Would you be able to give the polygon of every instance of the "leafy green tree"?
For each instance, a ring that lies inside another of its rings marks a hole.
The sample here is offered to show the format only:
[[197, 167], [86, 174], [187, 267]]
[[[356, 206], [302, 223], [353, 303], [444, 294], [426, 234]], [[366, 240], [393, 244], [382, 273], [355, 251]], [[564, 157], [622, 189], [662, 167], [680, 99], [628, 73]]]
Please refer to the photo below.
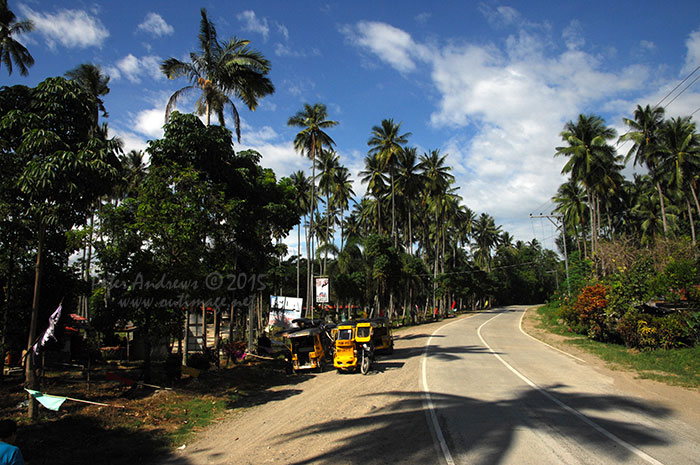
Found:
[[4, 64], [11, 76], [13, 68], [13, 62], [20, 69], [20, 74], [24, 76], [28, 75], [28, 68], [34, 65], [34, 59], [25, 47], [13, 37], [19, 34], [31, 32], [34, 28], [33, 22], [29, 20], [17, 21], [16, 15], [9, 9], [7, 0], [0, 0], [0, 62]]
[[185, 94], [199, 89], [202, 95], [197, 102], [197, 114], [206, 116], [207, 125], [210, 125], [210, 116], [213, 111], [218, 116], [220, 124], [224, 126], [224, 111], [226, 106], [230, 107], [234, 122], [235, 131], [239, 142], [241, 137], [239, 112], [230, 96], [238, 98], [252, 111], [256, 110], [259, 99], [274, 92], [274, 86], [267, 76], [270, 69], [270, 62], [256, 50], [249, 48], [250, 41], [234, 37], [222, 43], [218, 39], [216, 28], [207, 15], [206, 9], [201, 9], [201, 15], [199, 39], [200, 53], [190, 52], [190, 61], [186, 62], [170, 57], [161, 64], [161, 71], [170, 79], [185, 76], [192, 84], [175, 92], [170, 98], [167, 104], [165, 118], [167, 122], [179, 98]]
[[[67, 230], [76, 224], [81, 224], [97, 198], [109, 192], [117, 176], [119, 165], [117, 154], [120, 145], [115, 141], [93, 136], [91, 121], [83, 116], [90, 113], [90, 96], [79, 84], [60, 78], [48, 78], [31, 91], [31, 100], [26, 108], [15, 110], [5, 114], [0, 122], [0, 131], [20, 135], [9, 150], [22, 158], [25, 164], [17, 182], [22, 193], [26, 195], [30, 207], [28, 212], [38, 231], [36, 244], [35, 289], [33, 300], [28, 346], [33, 345], [37, 332], [42, 282], [42, 269], [45, 253], [47, 227]], [[33, 388], [37, 388], [37, 381], [33, 366], [33, 358], [29, 356], [26, 368], [27, 385]], [[36, 418], [36, 403], [31, 401], [30, 416]]]

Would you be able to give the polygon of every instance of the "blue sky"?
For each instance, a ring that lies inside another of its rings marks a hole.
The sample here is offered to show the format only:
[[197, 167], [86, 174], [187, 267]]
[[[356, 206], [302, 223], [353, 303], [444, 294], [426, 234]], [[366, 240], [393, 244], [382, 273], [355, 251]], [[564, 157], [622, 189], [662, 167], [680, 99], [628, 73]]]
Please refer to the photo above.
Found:
[[[355, 191], [361, 195], [365, 189], [358, 179], [372, 126], [389, 117], [402, 122], [402, 130], [413, 133], [408, 142], [423, 152], [435, 148], [447, 154], [465, 204], [478, 213], [487, 212], [519, 240], [536, 238], [551, 247], [554, 230], [546, 221], [529, 219], [529, 213], [550, 212], [551, 198], [564, 179], [560, 174], [565, 159], [553, 157], [564, 123], [582, 113], [596, 113], [623, 134], [622, 117], [629, 117], [637, 104], [656, 104], [700, 63], [700, 16], [695, 2], [607, 1], [548, 2], [384, 1], [293, 2], [285, 1], [240, 2], [138, 1], [111, 2], [10, 0], [9, 7], [21, 18], [32, 18], [36, 31], [20, 38], [37, 61], [27, 78], [0, 69], [0, 85], [34, 85], [47, 77], [60, 75], [84, 62], [99, 64], [110, 77], [111, 93], [104, 98], [111, 132], [124, 140], [126, 149], [145, 149], [147, 140], [161, 137], [165, 104], [172, 92], [186, 85], [184, 80], [168, 81], [159, 71], [160, 62], [171, 56], [182, 59], [196, 49], [201, 7], [206, 7], [221, 40], [236, 36], [247, 39], [271, 61], [275, 94], [262, 99], [256, 113], [238, 105], [243, 120], [242, 141], [235, 149], [254, 148], [263, 155], [262, 163], [283, 177], [300, 168], [309, 172], [311, 163], [293, 151], [292, 142], [297, 129], [286, 126], [287, 119], [308, 103], [324, 102], [339, 125], [329, 131], [343, 163], [355, 174]], [[699, 83], [681, 94], [667, 109], [668, 116], [688, 115], [700, 108]], [[178, 104], [180, 111], [193, 111], [193, 99]], [[296, 248], [295, 233], [286, 242]]]

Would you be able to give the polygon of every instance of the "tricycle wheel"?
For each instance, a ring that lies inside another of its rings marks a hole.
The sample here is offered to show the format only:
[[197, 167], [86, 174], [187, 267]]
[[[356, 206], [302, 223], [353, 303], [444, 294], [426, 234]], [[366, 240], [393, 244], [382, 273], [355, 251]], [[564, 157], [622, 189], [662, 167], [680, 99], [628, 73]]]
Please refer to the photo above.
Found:
[[367, 354], [363, 354], [361, 362], [360, 370], [363, 375], [365, 375], [369, 372], [370, 364], [370, 358]]

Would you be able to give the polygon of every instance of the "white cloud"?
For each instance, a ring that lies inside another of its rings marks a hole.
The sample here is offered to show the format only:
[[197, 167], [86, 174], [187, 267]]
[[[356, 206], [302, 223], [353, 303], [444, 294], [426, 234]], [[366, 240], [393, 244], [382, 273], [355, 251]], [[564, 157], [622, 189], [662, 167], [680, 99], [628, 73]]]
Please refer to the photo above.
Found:
[[164, 133], [163, 129], [165, 110], [165, 105], [162, 106], [141, 111], [135, 117], [133, 130], [152, 139], [157, 139], [162, 138]]
[[602, 58], [584, 51], [585, 42], [576, 23], [570, 24], [564, 34], [569, 47], [563, 52], [548, 40], [546, 27], [538, 34], [537, 28], [520, 20], [517, 12], [506, 10], [489, 10], [495, 22], [521, 25], [517, 33], [509, 36], [500, 44], [465, 44], [433, 45], [431, 54], [422, 51], [427, 45], [416, 40], [404, 31], [382, 23], [358, 23], [351, 31], [351, 41], [403, 73], [425, 68], [430, 70], [432, 83], [438, 94], [437, 105], [429, 120], [435, 128], [452, 128], [463, 134], [454, 137], [440, 149], [448, 158], [465, 204], [475, 211], [489, 213], [509, 231], [528, 241], [528, 214], [542, 205], [551, 205], [551, 198], [564, 179], [560, 173], [565, 160], [554, 156], [563, 124], [593, 104], [601, 104], [615, 99], [621, 91], [641, 90], [650, 73], [648, 69], [639, 65], [611, 71], [603, 65]]
[[54, 14], [37, 12], [26, 6], [19, 6], [24, 15], [34, 23], [36, 31], [44, 36], [47, 44], [51, 49], [55, 49], [57, 43], [68, 48], [85, 48], [93, 46], [100, 47], [109, 35], [109, 31], [104, 27], [100, 20], [84, 11], [63, 9]]
[[415, 43], [407, 32], [384, 23], [365, 21], [361, 21], [354, 27], [341, 27], [341, 32], [354, 44], [367, 49], [389, 64], [400, 72], [409, 72], [415, 70], [416, 66], [414, 60], [419, 56], [427, 54], [423, 47]]
[[479, 6], [479, 10], [491, 25], [497, 27], [503, 27], [518, 23], [521, 19], [520, 13], [512, 7], [503, 6], [499, 6], [495, 8], [482, 2]]
[[700, 29], [692, 32], [686, 40], [687, 53], [685, 59], [685, 63], [681, 74], [688, 74], [700, 65]]
[[256, 15], [254, 11], [250, 10], [246, 10], [236, 16], [239, 21], [244, 22], [243, 30], [246, 31], [260, 33], [263, 37], [264, 40], [267, 40], [269, 33], [269, 29], [268, 22], [266, 18], [259, 19]]
[[167, 24], [163, 18], [157, 13], [150, 12], [142, 23], [138, 25], [138, 29], [157, 37], [174, 34], [174, 29], [171, 25]]
[[276, 25], [279, 33], [283, 36], [285, 40], [289, 40], [289, 32], [287, 27], [282, 24], [277, 23]]
[[585, 45], [585, 41], [583, 33], [583, 29], [581, 23], [577, 20], [572, 20], [569, 24], [563, 31], [562, 36], [568, 49], [571, 50], [581, 49]]
[[145, 56], [138, 58], [130, 54], [120, 60], [113, 66], [106, 67], [107, 73], [114, 79], [119, 79], [123, 77], [134, 83], [139, 83], [144, 74], [149, 76], [156, 81], [165, 77], [160, 70], [161, 57], [155, 56]]

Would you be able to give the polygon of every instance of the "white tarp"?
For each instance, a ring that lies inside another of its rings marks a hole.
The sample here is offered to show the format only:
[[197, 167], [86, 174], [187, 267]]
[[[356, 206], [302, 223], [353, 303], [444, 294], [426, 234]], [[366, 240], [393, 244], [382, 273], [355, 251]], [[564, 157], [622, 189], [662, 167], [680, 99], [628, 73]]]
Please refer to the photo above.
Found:
[[303, 303], [303, 299], [299, 298], [280, 296], [271, 296], [271, 304], [269, 320], [269, 325], [287, 328], [293, 326], [292, 321], [301, 317]]

